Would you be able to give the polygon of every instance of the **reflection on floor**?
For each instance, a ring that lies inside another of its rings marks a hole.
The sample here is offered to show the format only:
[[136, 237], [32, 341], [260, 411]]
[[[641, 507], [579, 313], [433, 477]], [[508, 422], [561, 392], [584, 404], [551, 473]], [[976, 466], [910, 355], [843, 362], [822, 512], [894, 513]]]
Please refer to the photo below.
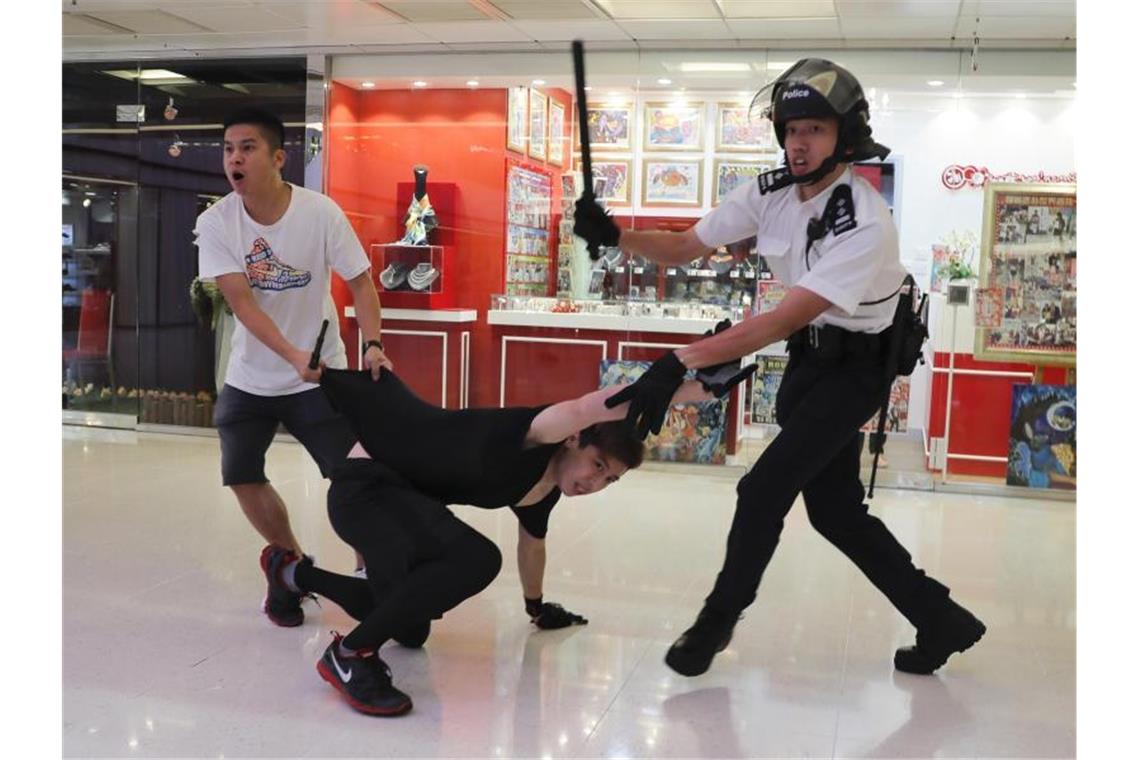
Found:
[[[216, 439], [64, 427], [64, 749], [67, 756], [731, 757], [1072, 757], [1075, 753], [1075, 523], [1073, 503], [889, 490], [878, 491], [872, 507], [928, 570], [986, 622], [990, 632], [974, 650], [955, 658], [934, 678], [894, 673], [890, 654], [913, 637], [908, 625], [850, 564], [810, 528], [800, 504], [790, 514], [780, 548], [732, 643], [703, 677], [685, 680], [661, 662], [667, 645], [690, 623], [718, 568], [734, 501], [734, 478], [654, 469], [630, 474], [607, 492], [558, 505], [548, 540], [546, 597], [590, 618], [589, 625], [559, 632], [536, 632], [527, 622], [513, 560], [516, 528], [511, 512], [456, 508], [457, 514], [500, 543], [505, 570], [489, 589], [445, 616], [420, 652], [389, 645], [381, 652], [416, 705], [411, 715], [393, 720], [355, 714], [317, 675], [314, 666], [333, 629], [347, 631], [351, 621], [334, 604], [306, 605], [306, 623], [297, 629], [274, 628], [258, 610], [264, 589], [257, 561], [261, 543], [219, 481]], [[323, 510], [326, 485], [299, 445], [278, 443], [271, 451], [268, 473], [288, 504], [297, 534], [321, 564], [346, 572], [352, 567], [352, 552], [333, 535]]]

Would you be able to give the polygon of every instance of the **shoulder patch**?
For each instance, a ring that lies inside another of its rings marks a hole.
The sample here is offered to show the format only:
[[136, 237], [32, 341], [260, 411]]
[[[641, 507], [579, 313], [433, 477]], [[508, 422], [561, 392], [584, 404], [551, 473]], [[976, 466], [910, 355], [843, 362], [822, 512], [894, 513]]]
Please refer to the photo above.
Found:
[[786, 167], [781, 166], [760, 174], [757, 177], [760, 194], [763, 195], [776, 191], [793, 184], [793, 177]]
[[837, 236], [845, 232], [855, 229], [857, 225], [851, 187], [847, 184], [840, 184], [832, 192], [824, 212], [824, 220], [833, 235]]

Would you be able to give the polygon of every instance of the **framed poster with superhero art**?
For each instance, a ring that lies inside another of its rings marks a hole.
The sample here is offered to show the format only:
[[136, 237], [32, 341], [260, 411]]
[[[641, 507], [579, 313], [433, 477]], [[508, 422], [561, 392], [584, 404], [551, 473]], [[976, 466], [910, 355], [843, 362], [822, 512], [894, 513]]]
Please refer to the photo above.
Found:
[[1052, 489], [1076, 489], [1076, 466], [1077, 451], [1076, 438], [1076, 387], [1072, 385], [1038, 385], [1016, 384], [1013, 390], [1006, 483], [1010, 485]]
[[986, 321], [976, 326], [974, 357], [986, 361], [1014, 361], [1040, 365], [1076, 366], [1076, 258], [1077, 186], [1058, 184], [991, 183], [986, 188], [979, 292], [987, 291], [992, 302], [1000, 291], [1000, 319], [993, 314], [993, 303], [987, 303]]
[[[727, 456], [727, 439], [726, 412], [728, 402], [727, 398], [705, 402], [677, 405], [670, 408], [660, 433], [656, 435], [650, 434], [646, 440], [646, 458], [651, 460], [711, 464], [724, 464]], [[603, 360], [600, 364], [600, 387], [633, 382], [651, 365], [649, 361]]]

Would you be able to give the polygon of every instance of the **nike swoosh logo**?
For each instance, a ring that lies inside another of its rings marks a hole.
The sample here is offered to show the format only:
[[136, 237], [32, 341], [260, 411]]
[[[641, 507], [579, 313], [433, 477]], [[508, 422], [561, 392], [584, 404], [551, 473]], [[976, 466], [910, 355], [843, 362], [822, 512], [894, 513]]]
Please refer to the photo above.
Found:
[[344, 683], [350, 682], [352, 675], [351, 670], [347, 671], [341, 669], [340, 664], [334, 652], [332, 658], [332, 660], [338, 674]]

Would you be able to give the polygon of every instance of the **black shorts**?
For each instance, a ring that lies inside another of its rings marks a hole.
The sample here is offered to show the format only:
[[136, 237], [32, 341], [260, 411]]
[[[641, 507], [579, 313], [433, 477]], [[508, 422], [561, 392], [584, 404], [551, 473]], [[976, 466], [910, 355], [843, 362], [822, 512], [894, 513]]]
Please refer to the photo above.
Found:
[[280, 396], [262, 396], [245, 392], [227, 384], [219, 394], [215, 408], [214, 421], [221, 443], [223, 484], [229, 486], [267, 482], [264, 470], [265, 454], [280, 424], [303, 445], [318, 465], [323, 476], [328, 477], [335, 465], [343, 460], [355, 441], [355, 437], [347, 421], [331, 407], [324, 393], [318, 388]]

